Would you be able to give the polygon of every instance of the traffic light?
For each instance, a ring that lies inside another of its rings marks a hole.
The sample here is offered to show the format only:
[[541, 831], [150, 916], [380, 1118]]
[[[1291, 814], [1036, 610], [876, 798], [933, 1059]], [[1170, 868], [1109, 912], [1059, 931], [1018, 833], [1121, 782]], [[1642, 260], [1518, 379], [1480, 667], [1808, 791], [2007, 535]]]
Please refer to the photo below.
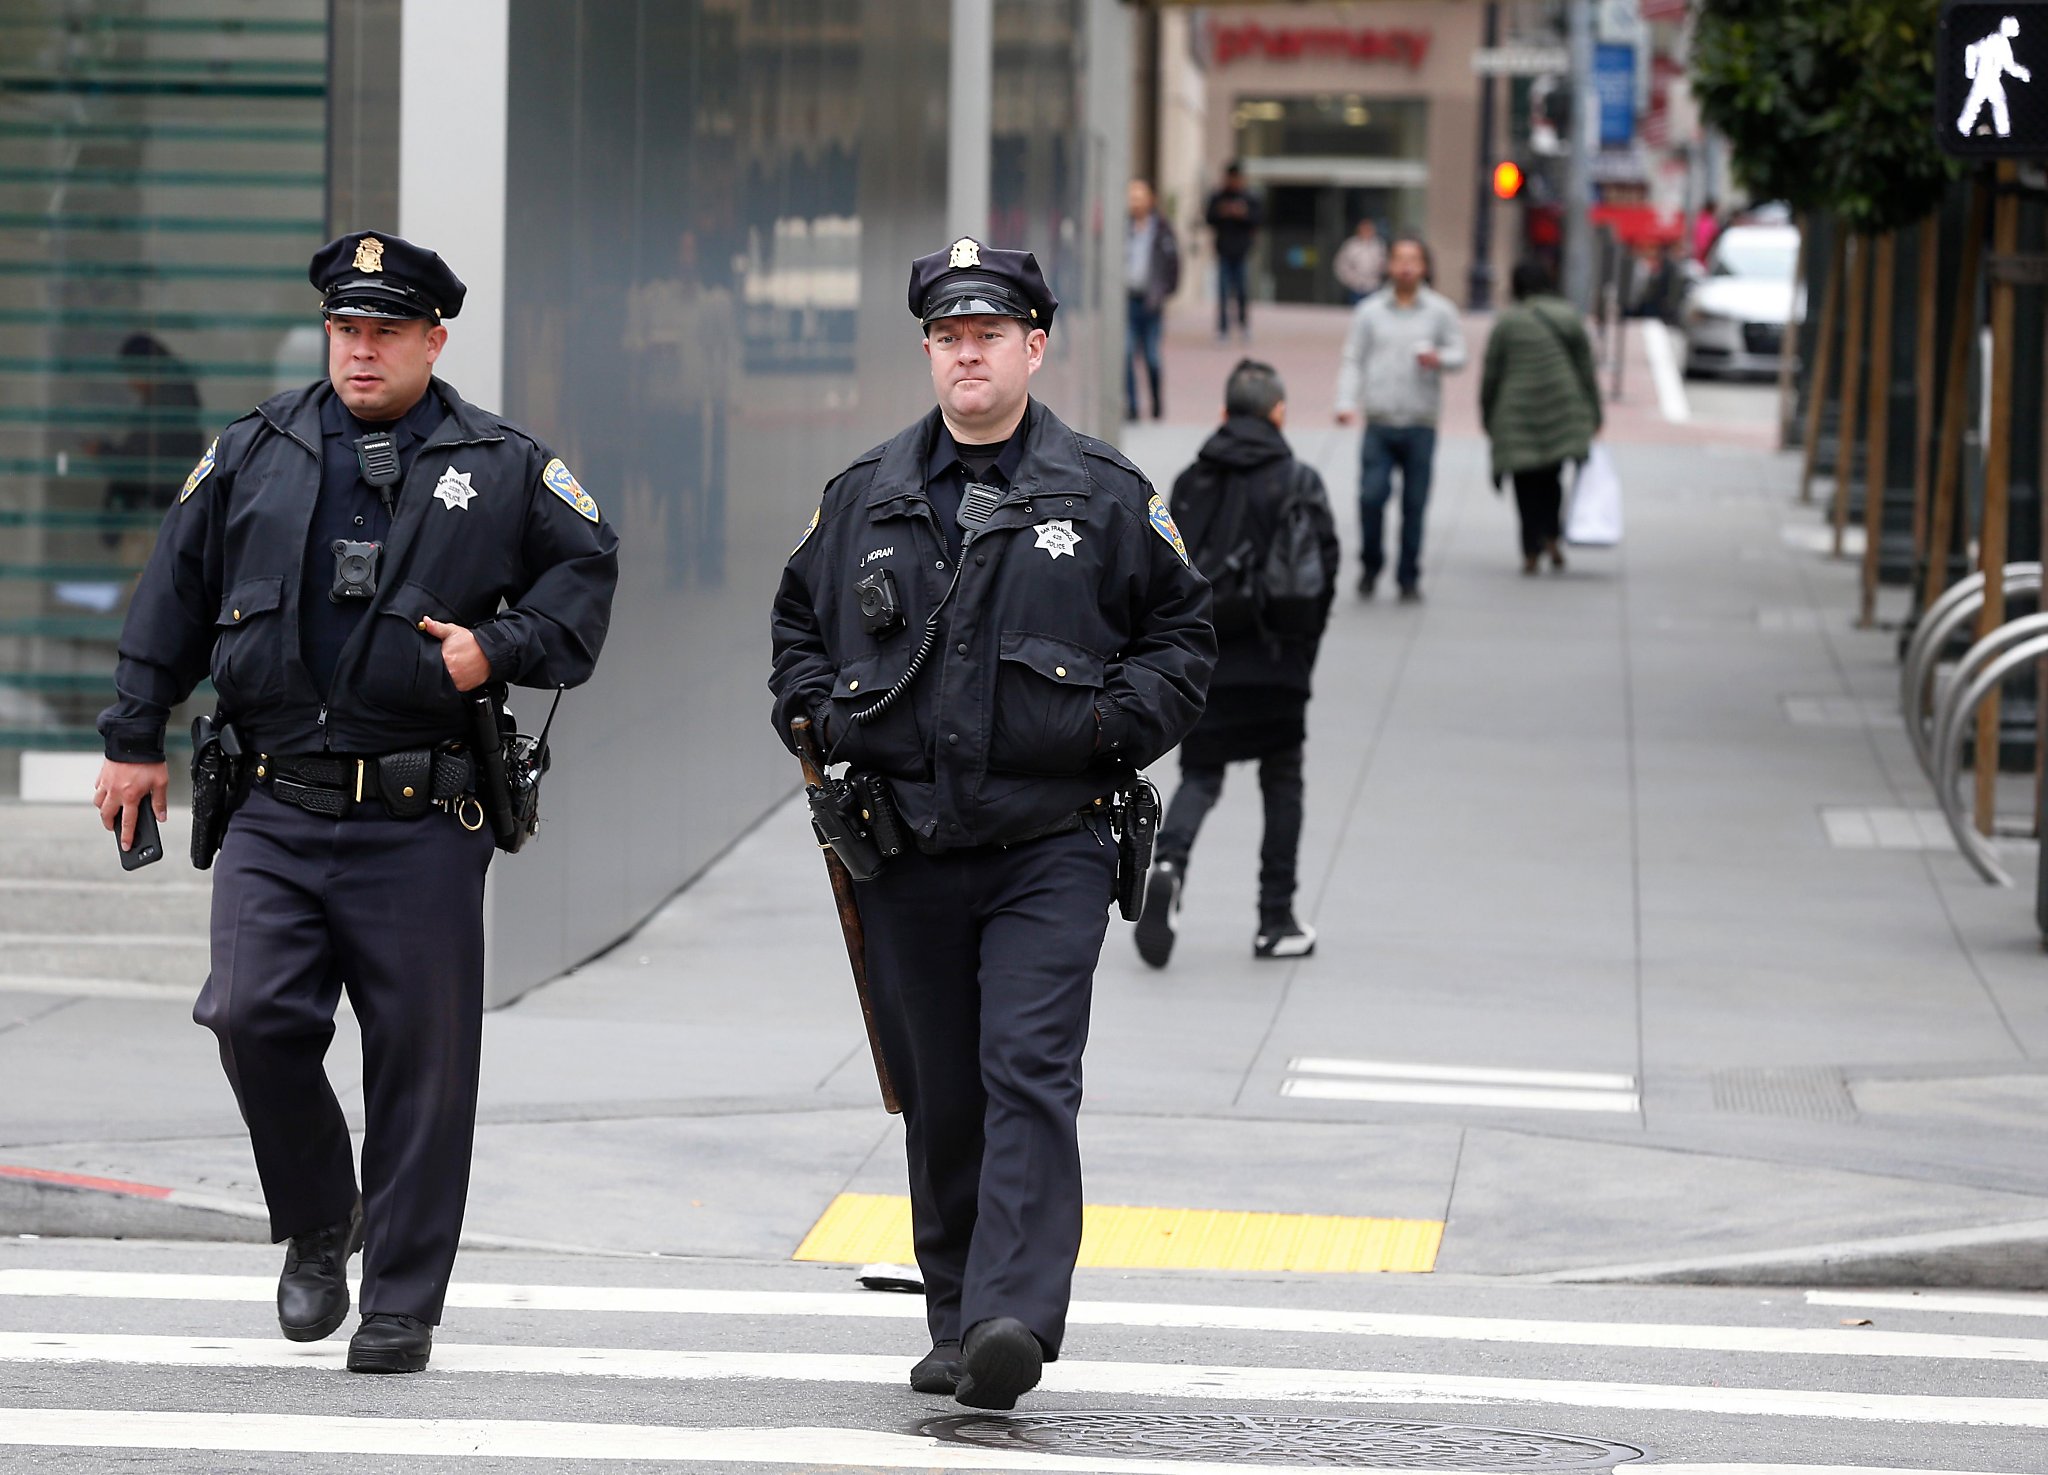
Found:
[[1524, 182], [1524, 175], [1520, 166], [1512, 160], [1504, 160], [1494, 167], [1492, 178], [1493, 191], [1496, 197], [1504, 201], [1516, 199], [1520, 195]]

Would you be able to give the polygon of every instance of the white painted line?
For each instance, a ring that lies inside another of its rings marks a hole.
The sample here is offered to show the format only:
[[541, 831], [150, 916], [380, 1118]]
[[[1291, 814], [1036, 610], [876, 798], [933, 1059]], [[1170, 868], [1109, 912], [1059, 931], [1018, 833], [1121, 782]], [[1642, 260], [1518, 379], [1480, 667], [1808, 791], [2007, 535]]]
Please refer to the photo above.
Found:
[[[1071, 1306], [1070, 1324], [1145, 1328], [1361, 1336], [1461, 1342], [1705, 1351], [1760, 1354], [1972, 1360], [2048, 1364], [2048, 1340], [1860, 1329], [1540, 1320], [1178, 1303], [1082, 1301]], [[446, 1304], [457, 1309], [923, 1321], [923, 1298], [862, 1292], [814, 1292], [456, 1282]], [[275, 1279], [253, 1276], [15, 1269], [0, 1271], [0, 1297], [113, 1299], [268, 1304], [275, 1298]], [[1852, 1295], [1838, 1301], [1819, 1299], [1836, 1293], [1808, 1292], [1813, 1305], [1864, 1304]], [[2046, 1297], [2033, 1314], [2048, 1314]]]
[[[2048, 1399], [1995, 1398], [1700, 1385], [1669, 1385], [1374, 1371], [1060, 1360], [1046, 1369], [1046, 1392], [1209, 1400], [1484, 1405], [1514, 1404], [2048, 1430]], [[433, 1366], [449, 1373], [609, 1377], [661, 1381], [764, 1380], [782, 1382], [894, 1385], [901, 1381], [908, 1356], [450, 1344], [436, 1344]], [[0, 1361], [15, 1364], [287, 1369], [340, 1373], [346, 1364], [344, 1343], [293, 1344], [275, 1339], [191, 1338], [108, 1334], [0, 1333]]]
[[1571, 1089], [1631, 1091], [1637, 1085], [1633, 1075], [1430, 1065], [1303, 1056], [1290, 1061], [1288, 1069], [1292, 1073], [1348, 1076], [1487, 1085], [1504, 1085]]
[[1989, 1246], [2023, 1246], [2037, 1256], [2041, 1242], [2048, 1241], [2048, 1219], [2042, 1219], [1867, 1239], [1802, 1245], [1724, 1255], [1568, 1269], [1512, 1277], [1537, 1283], [1586, 1283], [1661, 1280], [1715, 1272], [1775, 1270], [1789, 1274], [1801, 1269]]
[[2015, 1316], [2048, 1317], [2048, 1294], [1933, 1293], [1808, 1290], [1806, 1300], [1809, 1305], [1870, 1309]]
[[1367, 1101], [1534, 1110], [1598, 1111], [1633, 1113], [1639, 1109], [1638, 1096], [1629, 1092], [1545, 1090], [1527, 1088], [1444, 1085], [1425, 1083], [1390, 1083], [1293, 1077], [1282, 1084], [1281, 1095], [1309, 1099]]
[[1671, 423], [1688, 423], [1692, 417], [1670, 332], [1663, 322], [1654, 318], [1637, 319], [1661, 415]]
[[1111, 1459], [977, 1448], [919, 1436], [845, 1428], [707, 1428], [522, 1420], [367, 1418], [323, 1416], [0, 1408], [0, 1446], [364, 1455], [377, 1457], [525, 1459], [559, 1461], [648, 1461], [735, 1466], [765, 1464], [922, 1470], [1104, 1472], [1108, 1475], [1272, 1475], [1275, 1466], [1176, 1460]]

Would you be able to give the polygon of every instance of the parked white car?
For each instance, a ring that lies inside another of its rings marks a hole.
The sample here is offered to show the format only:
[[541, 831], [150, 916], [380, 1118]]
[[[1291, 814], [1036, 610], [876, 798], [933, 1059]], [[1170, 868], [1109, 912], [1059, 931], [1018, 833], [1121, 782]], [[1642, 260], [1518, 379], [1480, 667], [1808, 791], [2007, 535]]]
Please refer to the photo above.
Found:
[[1797, 306], [1803, 315], [1802, 295], [1795, 279], [1799, 241], [1798, 228], [1784, 224], [1738, 223], [1726, 227], [1710, 249], [1704, 271], [1687, 290], [1681, 314], [1685, 375], [1775, 376], [1779, 369], [1787, 324]]

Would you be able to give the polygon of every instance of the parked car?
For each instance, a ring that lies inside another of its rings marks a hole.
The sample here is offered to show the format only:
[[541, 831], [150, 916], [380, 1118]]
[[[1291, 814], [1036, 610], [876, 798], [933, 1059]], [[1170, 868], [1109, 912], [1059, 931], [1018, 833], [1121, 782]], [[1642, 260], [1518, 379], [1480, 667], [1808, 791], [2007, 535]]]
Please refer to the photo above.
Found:
[[1726, 227], [1710, 248], [1703, 270], [1685, 293], [1680, 325], [1684, 341], [1683, 367], [1686, 375], [1771, 376], [1779, 370], [1788, 320], [1804, 306], [1795, 276], [1800, 234], [1795, 226], [1744, 220]]

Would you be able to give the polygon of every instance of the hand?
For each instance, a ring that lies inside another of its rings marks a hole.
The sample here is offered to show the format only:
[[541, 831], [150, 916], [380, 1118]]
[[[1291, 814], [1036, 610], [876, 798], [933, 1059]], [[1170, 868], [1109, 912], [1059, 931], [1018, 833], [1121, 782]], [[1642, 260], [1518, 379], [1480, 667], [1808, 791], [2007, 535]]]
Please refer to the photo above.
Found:
[[141, 805], [146, 802], [152, 804], [157, 820], [167, 819], [168, 766], [166, 762], [132, 763], [106, 760], [95, 783], [93, 799], [107, 831], [119, 830], [121, 849], [125, 852], [132, 848]]
[[1441, 367], [1442, 361], [1440, 354], [1435, 348], [1425, 347], [1417, 352], [1417, 363], [1422, 369], [1434, 371]]
[[459, 692], [467, 692], [482, 686], [491, 677], [491, 666], [469, 628], [423, 617], [418, 628], [441, 642], [441, 655], [452, 682]]
[[1356, 410], [1345, 409], [1338, 409], [1335, 414], [1335, 423], [1339, 426], [1349, 426], [1357, 422], [1358, 416]]

